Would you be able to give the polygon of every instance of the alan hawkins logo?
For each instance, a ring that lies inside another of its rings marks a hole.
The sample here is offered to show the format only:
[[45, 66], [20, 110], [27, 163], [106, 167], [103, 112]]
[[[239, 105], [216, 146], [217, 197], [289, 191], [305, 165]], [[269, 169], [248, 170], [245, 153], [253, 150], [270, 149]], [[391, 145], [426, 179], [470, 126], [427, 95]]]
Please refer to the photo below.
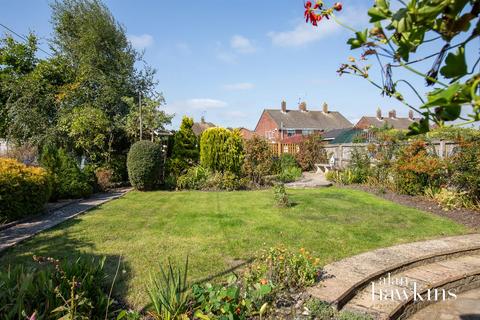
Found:
[[440, 288], [429, 289], [425, 292], [415, 281], [406, 277], [392, 277], [389, 272], [388, 275], [379, 279], [375, 282], [371, 281], [371, 294], [372, 300], [376, 300], [383, 301], [387, 300], [400, 301], [406, 301], [413, 297], [413, 302], [430, 301], [444, 301], [448, 299], [455, 299], [458, 297], [452, 289], [447, 290]]

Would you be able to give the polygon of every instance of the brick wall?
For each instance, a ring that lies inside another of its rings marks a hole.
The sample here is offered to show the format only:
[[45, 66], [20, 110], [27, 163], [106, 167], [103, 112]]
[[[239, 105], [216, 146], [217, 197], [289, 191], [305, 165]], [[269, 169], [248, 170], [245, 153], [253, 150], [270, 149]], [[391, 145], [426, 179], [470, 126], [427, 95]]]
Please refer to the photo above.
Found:
[[[255, 129], [255, 133], [264, 138], [271, 138], [271, 140], [276, 141], [280, 139], [280, 133], [278, 129], [277, 125], [273, 120], [267, 113], [263, 112]], [[268, 134], [271, 133], [271, 135]], [[274, 130], [277, 129], [276, 131]]]

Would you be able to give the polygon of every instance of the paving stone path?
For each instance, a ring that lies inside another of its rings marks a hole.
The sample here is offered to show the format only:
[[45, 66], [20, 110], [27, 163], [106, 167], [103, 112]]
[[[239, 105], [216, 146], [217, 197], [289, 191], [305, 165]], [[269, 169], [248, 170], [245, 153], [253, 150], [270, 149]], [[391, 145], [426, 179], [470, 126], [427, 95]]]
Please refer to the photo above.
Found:
[[309, 290], [313, 297], [332, 304], [339, 309], [351, 310], [367, 314], [376, 319], [404, 319], [432, 303], [443, 300], [443, 295], [450, 299], [449, 291], [455, 294], [480, 287], [480, 233], [418, 242], [380, 249], [344, 259], [326, 266], [324, 280]]
[[121, 197], [131, 189], [122, 189], [114, 192], [96, 194], [87, 199], [80, 200], [44, 215], [36, 217], [29, 221], [23, 222], [6, 229], [0, 231], [0, 253], [5, 250], [23, 241], [32, 237], [38, 233], [51, 228], [65, 221], [75, 217], [89, 210], [109, 201]]
[[297, 181], [285, 184], [286, 187], [291, 188], [311, 188], [326, 187], [333, 186], [331, 182], [327, 181], [323, 173], [304, 172], [301, 179]]

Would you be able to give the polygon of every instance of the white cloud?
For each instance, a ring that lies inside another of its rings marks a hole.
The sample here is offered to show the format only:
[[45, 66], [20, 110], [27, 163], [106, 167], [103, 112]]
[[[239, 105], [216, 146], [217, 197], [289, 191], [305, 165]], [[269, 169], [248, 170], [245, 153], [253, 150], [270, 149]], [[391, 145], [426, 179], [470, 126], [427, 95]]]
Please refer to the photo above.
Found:
[[183, 112], [187, 111], [198, 110], [217, 109], [226, 107], [228, 105], [226, 102], [219, 100], [208, 98], [196, 98], [182, 101], [174, 102], [168, 105], [167, 104], [167, 109], [171, 112]]
[[224, 62], [232, 64], [236, 63], [236, 56], [233, 54], [226, 52], [222, 51], [218, 51], [216, 55], [217, 59], [218, 59]]
[[231, 48], [235, 50], [239, 53], [246, 54], [253, 53], [257, 50], [256, 49], [252, 42], [247, 38], [243, 36], [239, 35], [234, 35], [231, 39], [230, 44]]
[[139, 49], [144, 49], [153, 45], [154, 41], [154, 37], [148, 34], [143, 34], [141, 35], [128, 35], [127, 37], [130, 42], [134, 48]]
[[[330, 36], [338, 32], [343, 29], [339, 24], [332, 20], [323, 19], [316, 28], [303, 20], [297, 23], [292, 30], [278, 32], [272, 31], [267, 34], [271, 39], [273, 45], [285, 47], [294, 47], [303, 46]], [[343, 11], [340, 20], [344, 21], [348, 21], [348, 25], [355, 27], [362, 25], [366, 25], [368, 18], [367, 14], [362, 14], [368, 11], [364, 8], [359, 8], [349, 7], [348, 9]]]
[[269, 32], [267, 35], [272, 39], [272, 44], [276, 46], [289, 47], [293, 47], [300, 46], [317, 41], [330, 35], [337, 32], [341, 27], [333, 21], [328, 21], [324, 23], [320, 23], [318, 27], [314, 27], [302, 21], [292, 30], [288, 31], [278, 32]]
[[245, 82], [243, 83], [241, 83], [227, 84], [222, 87], [226, 90], [233, 91], [235, 91], [250, 90], [254, 88], [254, 84], [253, 83]]

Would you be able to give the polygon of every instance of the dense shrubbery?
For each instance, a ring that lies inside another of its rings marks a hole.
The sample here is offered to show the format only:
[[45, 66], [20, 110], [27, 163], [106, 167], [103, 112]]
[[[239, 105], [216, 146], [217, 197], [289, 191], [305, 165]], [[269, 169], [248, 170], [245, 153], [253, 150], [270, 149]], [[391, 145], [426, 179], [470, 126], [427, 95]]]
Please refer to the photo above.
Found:
[[296, 180], [302, 176], [302, 170], [299, 166], [294, 156], [290, 154], [283, 154], [279, 157], [274, 160], [273, 172], [277, 174], [277, 180], [284, 183], [292, 182]]
[[325, 151], [323, 147], [322, 136], [314, 134], [309, 136], [301, 142], [299, 147], [299, 151], [296, 155], [296, 159], [302, 170], [307, 171], [314, 169], [315, 167], [314, 165], [318, 163], [327, 163], [327, 156]]
[[[444, 209], [449, 209], [465, 207], [470, 208], [479, 208], [480, 200], [480, 134], [478, 130], [444, 128], [429, 133], [414, 140], [409, 140], [397, 131], [379, 131], [376, 136], [377, 142], [368, 146], [366, 152], [356, 150], [352, 152], [350, 165], [345, 169], [333, 171], [326, 174], [327, 179], [341, 184], [366, 183], [372, 186], [388, 189], [400, 193], [411, 195], [425, 195], [440, 204]], [[443, 159], [438, 156], [435, 149], [429, 143], [429, 138], [442, 139], [453, 139], [459, 144], [450, 155]]]
[[257, 185], [261, 185], [265, 183], [265, 178], [272, 173], [273, 165], [273, 158], [271, 149], [269, 143], [264, 139], [255, 135], [252, 139], [245, 141], [245, 147], [244, 145], [245, 155], [244, 159], [243, 170], [244, 174], [248, 177], [253, 184]]
[[[2, 290], [0, 290], [0, 313], [3, 319], [23, 319], [28, 318], [34, 314], [38, 320], [47, 319], [58, 319], [65, 317], [64, 319], [105, 319], [106, 315], [110, 318], [115, 318], [114, 314], [118, 312], [111, 305], [113, 301], [109, 298], [104, 267], [104, 259], [99, 261], [93, 260], [84, 260], [80, 259], [67, 262], [63, 262], [50, 258], [33, 257], [38, 265], [32, 268], [17, 266], [0, 272], [0, 282]], [[108, 307], [110, 312], [106, 313]]]
[[0, 220], [15, 220], [40, 212], [50, 196], [51, 192], [51, 186], [50, 179], [46, 170], [36, 167], [28, 167], [13, 159], [0, 158]]
[[42, 166], [49, 172], [51, 178], [53, 189], [51, 200], [66, 199], [88, 197], [93, 191], [93, 185], [94, 181], [93, 172], [89, 173], [85, 170], [80, 169], [75, 159], [63, 149], [58, 149], [52, 145], [46, 145], [43, 150], [40, 161]]
[[230, 191], [242, 189], [246, 187], [246, 180], [240, 178], [234, 174], [228, 171], [223, 173], [219, 172], [214, 172], [201, 166], [196, 166], [191, 168], [183, 175], [178, 178], [177, 183], [177, 188], [181, 190], [207, 190], [211, 191], [222, 190]]
[[202, 134], [200, 144], [200, 162], [202, 166], [216, 172], [230, 172], [238, 175], [240, 174], [243, 161], [243, 146], [242, 139], [239, 132], [236, 130], [232, 131], [224, 128], [215, 127], [205, 130]]
[[148, 141], [139, 141], [132, 145], [127, 157], [127, 165], [130, 183], [138, 190], [151, 190], [162, 182], [163, 156], [161, 148], [158, 144]]

